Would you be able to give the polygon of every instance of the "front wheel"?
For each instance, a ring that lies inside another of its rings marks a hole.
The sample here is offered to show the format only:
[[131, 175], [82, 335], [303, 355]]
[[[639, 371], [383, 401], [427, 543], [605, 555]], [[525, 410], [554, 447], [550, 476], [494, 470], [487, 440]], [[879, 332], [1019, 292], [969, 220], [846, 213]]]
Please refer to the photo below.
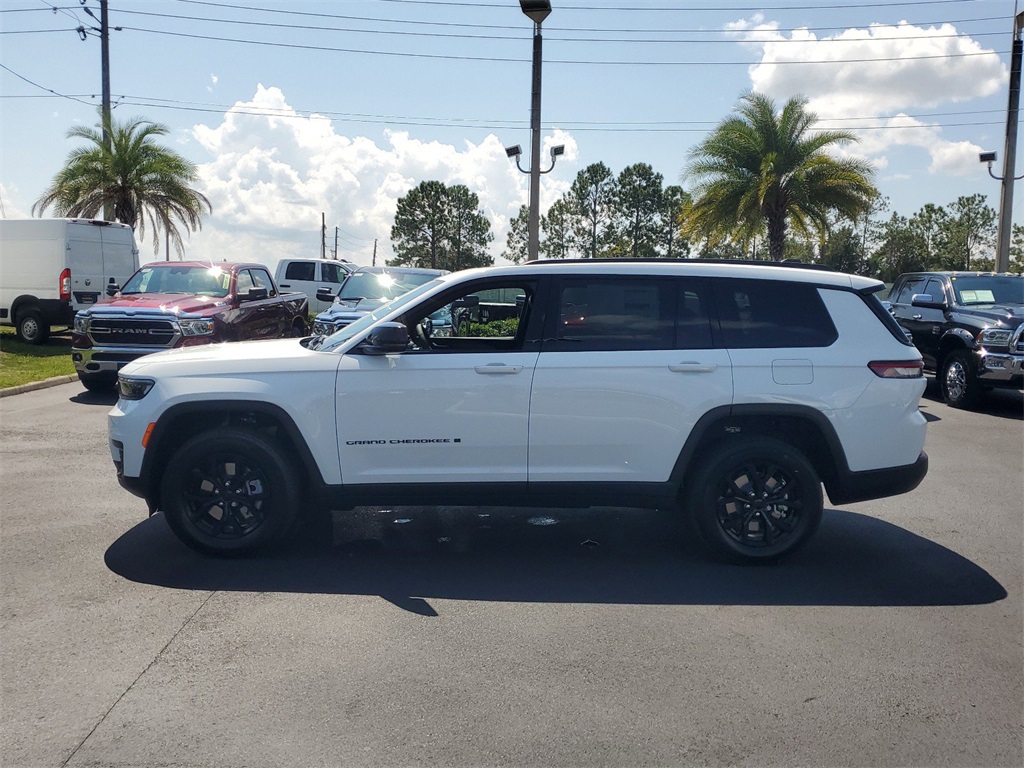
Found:
[[981, 385], [976, 375], [973, 360], [970, 353], [965, 350], [956, 350], [948, 355], [944, 361], [939, 377], [941, 393], [944, 401], [952, 407], [966, 409], [976, 405], [980, 397]]
[[296, 472], [280, 448], [260, 434], [247, 429], [226, 428], [199, 434], [185, 442], [173, 455], [166, 468], [161, 487], [161, 505], [168, 523], [176, 535], [188, 546], [205, 554], [227, 556], [252, 553], [283, 541], [295, 519], [299, 501], [299, 490]]
[[821, 520], [823, 501], [820, 480], [812, 464], [797, 450], [783, 442], [769, 438], [757, 437], [724, 444], [712, 450], [698, 466], [690, 479], [686, 506], [704, 542], [716, 556], [730, 561], [751, 564], [770, 562], [797, 549], [815, 532]]

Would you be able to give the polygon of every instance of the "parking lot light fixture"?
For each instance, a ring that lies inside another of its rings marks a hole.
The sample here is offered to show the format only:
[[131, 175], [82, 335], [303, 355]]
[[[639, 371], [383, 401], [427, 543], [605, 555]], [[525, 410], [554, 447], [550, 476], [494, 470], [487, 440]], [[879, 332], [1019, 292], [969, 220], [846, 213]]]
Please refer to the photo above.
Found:
[[552, 10], [550, 0], [520, 0], [521, 10], [534, 24], [532, 72], [531, 115], [531, 147], [530, 186], [527, 261], [537, 260], [539, 253], [539, 207], [540, 155], [541, 77], [542, 53], [542, 33], [541, 26]]

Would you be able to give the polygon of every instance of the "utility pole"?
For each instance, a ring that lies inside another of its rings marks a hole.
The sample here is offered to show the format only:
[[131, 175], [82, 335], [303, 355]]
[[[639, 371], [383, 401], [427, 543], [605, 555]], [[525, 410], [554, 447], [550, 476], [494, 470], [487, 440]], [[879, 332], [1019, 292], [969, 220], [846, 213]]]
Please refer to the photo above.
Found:
[[338, 244], [339, 228], [337, 225], [335, 228], [335, 237], [334, 246], [333, 257], [336, 261], [338, 258]]
[[1012, 211], [1014, 178], [1021, 81], [1022, 47], [1021, 31], [1024, 26], [1024, 13], [1020, 13], [1015, 16], [1006, 129], [998, 231], [996, 251], [996, 272], [1005, 272], [1009, 271], [1009, 250], [1012, 234]]
[[322, 212], [321, 240], [321, 258], [326, 258], [326, 233], [325, 212]]
[[[101, 118], [102, 138], [105, 149], [109, 152], [111, 148], [111, 138], [110, 134], [111, 116], [109, 41], [108, 0], [100, 0], [100, 28], [88, 27], [92, 32], [99, 34], [101, 41]], [[111, 205], [108, 201], [104, 206], [103, 212], [104, 220], [109, 221], [114, 221], [114, 212]], [[85, 25], [79, 26], [76, 30], [81, 40], [85, 41], [89, 35]], [[87, 0], [79, 0], [86, 14], [95, 19], [95, 14], [86, 5]]]
[[377, 243], [377, 239], [375, 237], [374, 242], [372, 261], [371, 266], [376, 266]]

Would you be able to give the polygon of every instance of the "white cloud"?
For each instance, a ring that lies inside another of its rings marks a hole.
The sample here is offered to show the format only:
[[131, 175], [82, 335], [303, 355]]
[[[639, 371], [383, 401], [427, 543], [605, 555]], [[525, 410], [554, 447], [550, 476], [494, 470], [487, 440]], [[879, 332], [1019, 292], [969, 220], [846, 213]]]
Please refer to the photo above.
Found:
[[[335, 226], [340, 227], [339, 256], [368, 265], [377, 239], [377, 264], [391, 257], [390, 232], [398, 199], [424, 180], [439, 180], [449, 185], [463, 184], [480, 197], [480, 206], [491, 221], [495, 237], [491, 252], [497, 257], [504, 248], [508, 221], [528, 198], [528, 178], [509, 161], [498, 138], [490, 134], [480, 143], [464, 142], [461, 146], [418, 140], [404, 131], [385, 131], [379, 144], [369, 137], [339, 135], [330, 120], [320, 115], [300, 115], [289, 106], [281, 89], [259, 85], [252, 101], [236, 103], [217, 126], [195, 125], [192, 136], [214, 159], [199, 165], [202, 191], [209, 197], [214, 211], [188, 247], [189, 256], [260, 261], [272, 266], [285, 255], [319, 256], [321, 213], [326, 214], [328, 248], [333, 247]], [[576, 143], [567, 133], [557, 131], [545, 139], [544, 160], [553, 144], [565, 144], [566, 152], [559, 163], [574, 163], [578, 155]], [[542, 185], [542, 208], [557, 199], [568, 186], [545, 175]]]
[[18, 202], [20, 199], [20, 192], [16, 186], [0, 183], [0, 217], [14, 219], [31, 217], [30, 211], [21, 208]]
[[906, 114], [923, 110], [938, 110], [996, 93], [1006, 86], [1008, 72], [996, 53], [968, 37], [960, 36], [951, 24], [919, 28], [904, 21], [894, 25], [875, 24], [820, 38], [807, 29], [792, 30], [787, 37], [778, 31], [778, 24], [758, 15], [727, 25], [727, 30], [743, 43], [761, 49], [761, 60], [749, 70], [753, 90], [784, 100], [799, 94], [808, 97], [808, 108], [819, 116], [823, 127], [841, 129], [872, 128], [858, 132], [861, 141], [850, 150], [884, 168], [888, 163], [886, 153], [898, 148], [917, 147], [930, 153], [929, 172], [964, 176], [976, 172], [978, 147], [969, 142], [945, 140], [941, 130]]

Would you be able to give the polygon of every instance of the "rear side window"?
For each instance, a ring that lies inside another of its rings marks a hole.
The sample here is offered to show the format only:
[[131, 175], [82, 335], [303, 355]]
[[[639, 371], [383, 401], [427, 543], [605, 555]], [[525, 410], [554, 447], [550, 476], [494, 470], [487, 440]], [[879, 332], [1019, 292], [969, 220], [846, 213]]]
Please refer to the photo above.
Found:
[[839, 336], [815, 285], [801, 283], [791, 283], [767, 280], [743, 280], [723, 279], [714, 281], [714, 289], [721, 333], [721, 346], [729, 348], [780, 348], [825, 347], [831, 345]]
[[544, 349], [550, 351], [693, 349], [712, 347], [711, 327], [708, 315], [708, 290], [705, 282], [657, 278], [594, 278], [563, 279], [556, 290], [557, 310]]
[[285, 278], [290, 280], [315, 281], [315, 262], [305, 262], [297, 261], [289, 264], [286, 269]]

